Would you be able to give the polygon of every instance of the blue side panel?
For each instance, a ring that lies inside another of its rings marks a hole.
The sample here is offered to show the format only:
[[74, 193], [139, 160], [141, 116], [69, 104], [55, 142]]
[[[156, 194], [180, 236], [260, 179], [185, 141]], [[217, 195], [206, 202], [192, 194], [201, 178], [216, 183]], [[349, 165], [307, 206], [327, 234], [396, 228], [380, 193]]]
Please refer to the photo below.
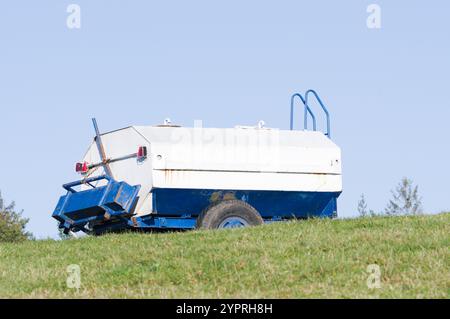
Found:
[[102, 200], [106, 187], [99, 187], [99, 188], [83, 191], [85, 192], [70, 193], [64, 196], [65, 200], [63, 210], [64, 208], [64, 214], [73, 220], [77, 220], [100, 214], [100, 213], [105, 211], [100, 207], [96, 205]]
[[238, 199], [248, 203], [258, 210], [263, 218], [267, 218], [280, 217], [285, 218], [294, 217], [298, 218], [317, 217], [331, 217], [336, 214], [337, 207], [336, 200], [339, 196], [341, 192], [302, 192], [276, 191], [210, 190], [188, 189], [178, 189], [158, 188], [153, 190], [153, 207], [154, 213], [166, 216], [177, 216], [186, 215], [196, 216], [213, 203], [225, 199]]
[[104, 201], [103, 205], [115, 211], [131, 211], [135, 202], [136, 197], [138, 194], [140, 187], [132, 186], [124, 182], [117, 183], [109, 183], [109, 191], [105, 194]]

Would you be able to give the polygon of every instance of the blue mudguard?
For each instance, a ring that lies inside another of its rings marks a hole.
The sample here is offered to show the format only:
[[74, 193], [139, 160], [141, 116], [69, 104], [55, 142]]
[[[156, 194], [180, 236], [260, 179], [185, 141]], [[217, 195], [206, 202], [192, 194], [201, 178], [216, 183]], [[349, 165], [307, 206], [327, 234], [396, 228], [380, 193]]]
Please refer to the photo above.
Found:
[[[124, 182], [119, 182], [107, 176], [99, 176], [63, 185], [63, 187], [67, 190], [67, 194], [60, 198], [52, 216], [60, 222], [60, 226], [66, 233], [70, 230], [76, 231], [85, 230], [86, 224], [92, 221], [98, 221], [121, 218], [122, 216], [132, 214], [137, 200], [141, 185], [132, 186]], [[90, 185], [92, 189], [81, 191], [74, 190], [75, 187], [83, 184]], [[95, 187], [92, 183], [100, 180], [107, 180], [106, 186]]]

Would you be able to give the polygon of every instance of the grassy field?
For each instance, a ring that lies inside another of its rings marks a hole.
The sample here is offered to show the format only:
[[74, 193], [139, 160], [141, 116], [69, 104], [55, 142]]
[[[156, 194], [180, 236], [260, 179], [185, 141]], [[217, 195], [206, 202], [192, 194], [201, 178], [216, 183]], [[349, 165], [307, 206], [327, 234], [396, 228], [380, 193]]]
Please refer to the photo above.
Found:
[[[32, 241], [19, 244], [0, 244], [0, 297], [75, 298], [81, 297], [146, 298], [311, 298], [449, 298], [450, 292], [449, 252], [450, 242], [450, 213], [432, 216], [414, 217], [383, 217], [348, 220], [315, 220], [281, 223], [246, 229], [160, 234], [126, 234], [59, 241]], [[72, 264], [80, 265], [81, 285], [79, 289], [68, 289], [66, 282], [68, 276], [67, 267]], [[381, 288], [369, 289], [367, 285], [368, 276], [367, 267], [372, 264], [379, 265], [381, 274]]]

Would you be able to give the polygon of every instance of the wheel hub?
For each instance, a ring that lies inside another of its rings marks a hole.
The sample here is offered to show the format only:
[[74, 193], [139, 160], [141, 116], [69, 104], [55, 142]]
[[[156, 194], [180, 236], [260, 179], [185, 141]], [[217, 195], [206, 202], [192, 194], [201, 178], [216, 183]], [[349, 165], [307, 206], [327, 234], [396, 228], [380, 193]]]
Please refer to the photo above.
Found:
[[232, 216], [234, 217], [229, 217], [223, 220], [218, 227], [219, 228], [236, 228], [245, 227], [249, 225], [247, 221], [240, 217]]

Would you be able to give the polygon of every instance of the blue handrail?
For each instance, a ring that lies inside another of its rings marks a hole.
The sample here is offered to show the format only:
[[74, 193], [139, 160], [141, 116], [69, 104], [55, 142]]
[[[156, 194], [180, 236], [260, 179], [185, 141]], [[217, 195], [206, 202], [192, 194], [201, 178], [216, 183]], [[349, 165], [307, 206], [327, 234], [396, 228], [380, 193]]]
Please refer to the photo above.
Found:
[[295, 97], [299, 97], [303, 103], [305, 112], [304, 111], [305, 116], [304, 121], [304, 128], [306, 131], [307, 127], [307, 117], [308, 113], [310, 114], [313, 121], [313, 126], [314, 132], [316, 129], [316, 118], [307, 104], [305, 99], [298, 93], [296, 93], [292, 95], [291, 100], [291, 104], [290, 123], [290, 130], [293, 130], [294, 126], [294, 107]]
[[72, 188], [83, 184], [89, 184], [96, 181], [102, 180], [106, 180], [109, 182], [113, 179], [107, 175], [102, 175], [100, 176], [92, 177], [82, 180], [80, 180], [66, 184], [63, 185], [63, 188], [72, 193], [73, 193], [77, 192]]
[[[331, 128], [330, 121], [330, 117], [329, 113], [327, 109], [320, 98], [316, 91], [309, 89], [305, 94], [305, 102], [304, 100], [305, 105], [309, 108], [308, 99], [308, 97], [310, 93], [314, 95], [319, 103], [324, 112], [326, 116], [327, 126], [327, 132], [324, 134], [327, 135], [330, 139], [331, 137], [331, 131], [330, 126]], [[307, 120], [305, 116], [305, 121]]]

